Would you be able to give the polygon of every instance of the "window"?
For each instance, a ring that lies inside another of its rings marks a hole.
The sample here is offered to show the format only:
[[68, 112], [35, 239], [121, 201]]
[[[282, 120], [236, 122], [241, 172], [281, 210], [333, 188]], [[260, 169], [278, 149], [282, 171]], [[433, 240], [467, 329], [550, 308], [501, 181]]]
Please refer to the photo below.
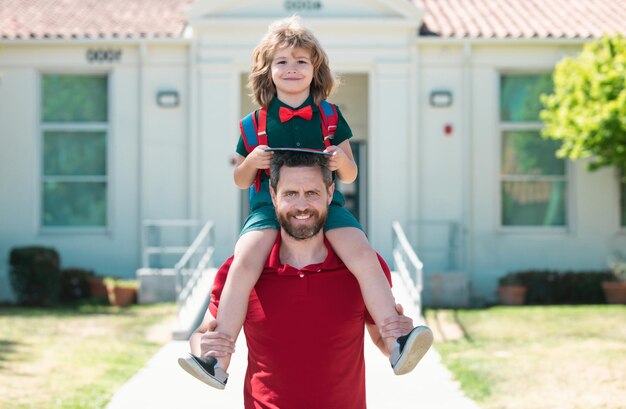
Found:
[[44, 74], [41, 80], [42, 110], [41, 122], [42, 136], [42, 188], [41, 223], [43, 227], [91, 227], [102, 228], [107, 226], [107, 153], [108, 131], [108, 79], [106, 75], [68, 75]]
[[524, 75], [501, 75], [500, 92], [501, 155], [500, 183], [501, 187], [501, 226], [543, 226], [562, 227], [567, 224], [567, 177], [565, 160], [554, 157], [559, 145], [558, 141], [544, 139], [539, 135], [542, 124], [539, 119], [539, 113], [542, 108], [539, 96], [552, 91], [552, 79], [550, 74]]

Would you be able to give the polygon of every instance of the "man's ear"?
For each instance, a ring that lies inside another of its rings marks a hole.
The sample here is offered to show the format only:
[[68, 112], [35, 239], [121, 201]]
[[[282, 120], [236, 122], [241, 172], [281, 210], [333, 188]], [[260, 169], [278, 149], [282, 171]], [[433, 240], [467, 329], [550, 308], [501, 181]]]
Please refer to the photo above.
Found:
[[328, 193], [329, 197], [328, 198], [328, 204], [329, 206], [332, 201], [335, 188], [335, 183], [333, 182], [328, 189]]
[[272, 186], [270, 186], [270, 191], [271, 197], [274, 207], [276, 207], [276, 194]]

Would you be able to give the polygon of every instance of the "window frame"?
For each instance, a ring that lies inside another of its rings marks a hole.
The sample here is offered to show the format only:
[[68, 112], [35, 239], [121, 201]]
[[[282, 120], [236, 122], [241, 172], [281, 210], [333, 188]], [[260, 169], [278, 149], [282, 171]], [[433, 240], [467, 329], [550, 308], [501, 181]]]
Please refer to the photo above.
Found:
[[625, 212], [622, 208], [622, 195], [626, 195], [626, 182], [622, 182], [620, 171], [617, 169], [615, 169], [615, 179], [617, 179], [617, 229], [621, 235], [626, 234], [626, 217], [623, 217]]
[[[499, 233], [514, 233], [550, 235], [562, 235], [571, 233], [574, 229], [573, 210], [574, 204], [572, 200], [575, 195], [573, 191], [573, 175], [571, 161], [565, 159], [565, 171], [563, 176], [547, 175], [502, 175], [502, 155], [503, 133], [509, 131], [539, 131], [543, 128], [543, 124], [540, 120], [519, 122], [505, 121], [501, 119], [501, 92], [502, 80], [503, 76], [526, 75], [543, 75], [552, 73], [553, 67], [537, 70], [508, 70], [502, 69], [496, 71], [496, 93], [497, 97], [495, 115], [497, 134], [497, 148], [496, 152], [497, 158], [496, 196], [497, 200], [497, 216], [496, 228]], [[543, 226], [539, 225], [529, 226], [505, 225], [503, 221], [503, 203], [502, 184], [507, 181], [563, 181], [565, 185], [565, 212], [566, 222], [564, 226]]]
[[[45, 235], [50, 234], [85, 234], [107, 235], [111, 233], [112, 209], [113, 198], [112, 193], [112, 185], [111, 168], [112, 136], [111, 116], [112, 110], [112, 82], [113, 74], [106, 70], [65, 70], [49, 69], [37, 71], [36, 89], [38, 105], [37, 114], [37, 139], [36, 172], [37, 179], [36, 188], [36, 221], [39, 234]], [[43, 122], [43, 106], [44, 98], [42, 86], [45, 75], [89, 76], [102, 76], [107, 78], [107, 122]], [[43, 219], [44, 197], [44, 183], [51, 180], [69, 182], [104, 182], [106, 194], [105, 212], [106, 222], [104, 226], [46, 226]], [[101, 132], [105, 132], [106, 142], [106, 151], [105, 156], [106, 172], [104, 176], [87, 175], [79, 176], [48, 176], [44, 175], [44, 134], [48, 131]]]

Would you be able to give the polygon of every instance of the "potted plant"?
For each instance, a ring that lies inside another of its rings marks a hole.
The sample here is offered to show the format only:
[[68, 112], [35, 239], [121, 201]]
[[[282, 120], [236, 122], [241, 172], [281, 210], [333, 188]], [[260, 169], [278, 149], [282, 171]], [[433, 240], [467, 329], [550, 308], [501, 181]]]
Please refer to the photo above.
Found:
[[516, 273], [509, 273], [499, 278], [498, 283], [499, 284], [498, 291], [499, 302], [503, 305], [524, 305], [525, 297], [527, 291], [527, 287], [522, 282], [519, 275]]
[[107, 289], [104, 282], [104, 277], [98, 276], [93, 273], [87, 276], [87, 282], [91, 298], [96, 299], [107, 299], [108, 295]]
[[104, 280], [107, 289], [108, 297], [110, 304], [116, 306], [125, 307], [135, 302], [138, 288], [138, 280], [117, 279], [109, 277]]
[[602, 286], [607, 304], [626, 304], [626, 262], [620, 254], [616, 254], [608, 261], [613, 275], [613, 279], [609, 281], [603, 281]]

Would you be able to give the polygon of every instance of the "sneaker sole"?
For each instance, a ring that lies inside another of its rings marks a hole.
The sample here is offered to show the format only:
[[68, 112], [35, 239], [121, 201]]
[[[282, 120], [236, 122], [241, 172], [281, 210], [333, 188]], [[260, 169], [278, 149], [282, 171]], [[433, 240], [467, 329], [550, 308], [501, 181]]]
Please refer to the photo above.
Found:
[[402, 375], [411, 372], [428, 351], [433, 342], [433, 333], [428, 327], [418, 327], [413, 330], [405, 344], [405, 348], [409, 347], [409, 350], [402, 354], [394, 366], [393, 368], [395, 375]]
[[193, 360], [190, 356], [189, 358], [178, 358], [178, 364], [188, 373], [193, 376], [197, 379], [208, 385], [221, 390], [225, 389], [225, 385], [215, 378], [209, 374], [199, 365]]

